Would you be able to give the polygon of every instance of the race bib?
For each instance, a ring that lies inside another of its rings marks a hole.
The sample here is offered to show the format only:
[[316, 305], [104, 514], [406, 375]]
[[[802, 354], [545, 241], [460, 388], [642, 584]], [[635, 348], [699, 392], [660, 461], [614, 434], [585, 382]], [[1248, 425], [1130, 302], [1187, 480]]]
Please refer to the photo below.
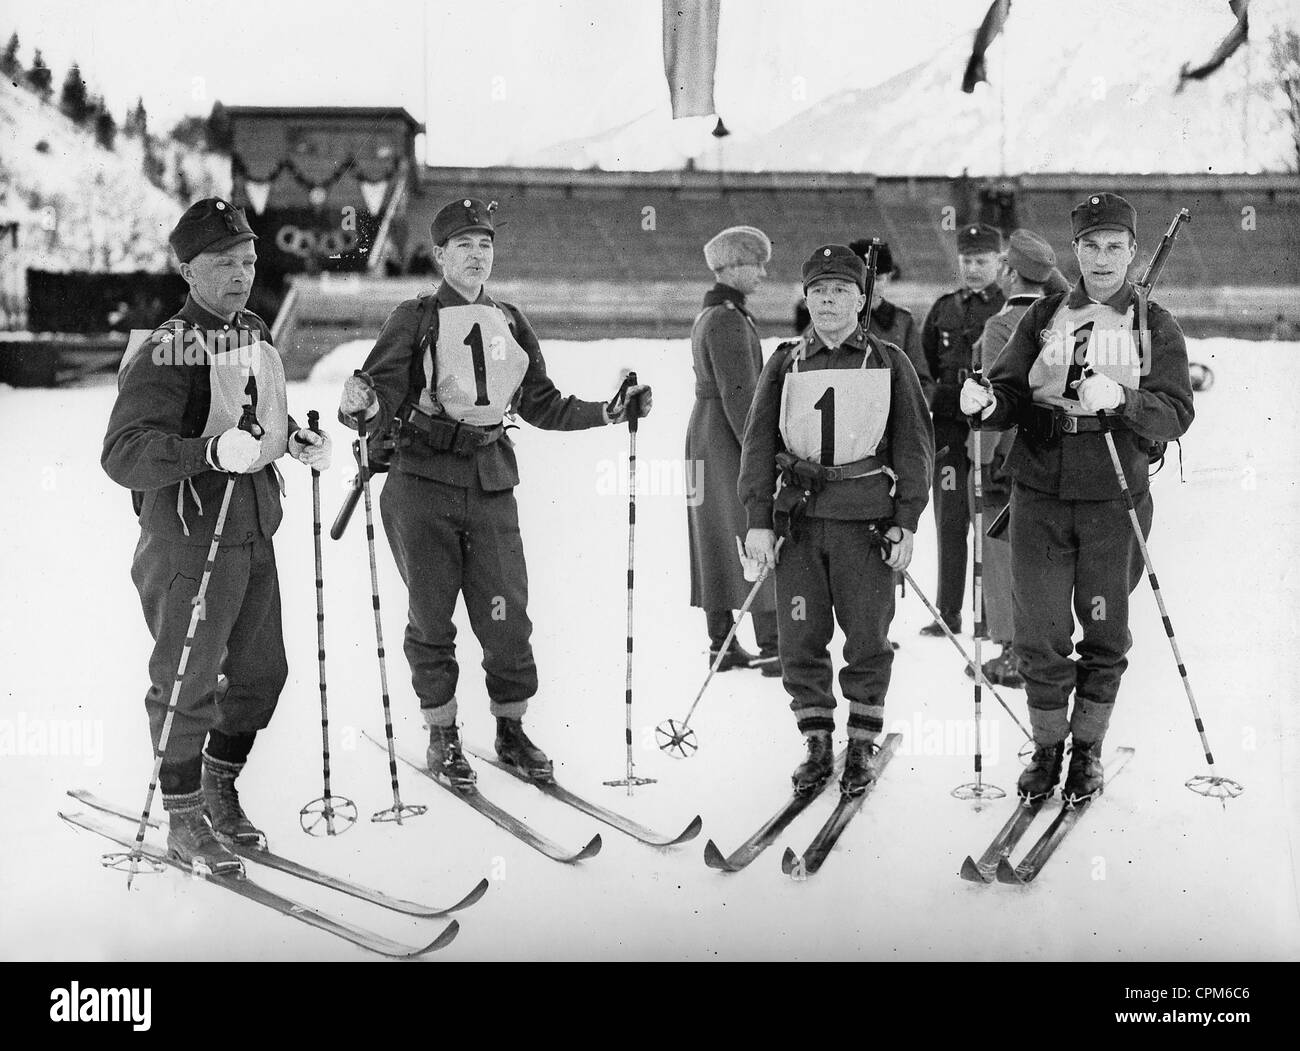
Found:
[[875, 454], [887, 425], [891, 401], [891, 373], [889, 369], [824, 369], [803, 373], [792, 371], [786, 374], [782, 390], [780, 416], [780, 432], [786, 448], [796, 456], [827, 466], [839, 466], [864, 459]]
[[1127, 388], [1136, 389], [1149, 364], [1144, 362], [1133, 329], [1132, 307], [1123, 314], [1104, 304], [1091, 303], [1079, 308], [1072, 308], [1062, 303], [1049, 327], [1040, 334], [1041, 345], [1039, 354], [1027, 375], [1034, 402], [1059, 407], [1071, 415], [1087, 415], [1079, 404], [1077, 385], [1083, 378], [1084, 364], [1091, 364], [1096, 373], [1105, 375]]
[[[284, 454], [287, 450], [288, 416], [283, 368], [278, 353], [269, 342], [261, 340], [249, 345], [232, 347], [209, 355], [209, 372], [211, 393], [209, 412], [203, 433], [205, 437], [219, 434], [239, 424], [246, 404], [253, 403], [255, 415], [264, 432], [261, 441], [261, 453], [253, 468], [260, 469]], [[256, 394], [255, 402], [249, 388], [250, 374], [254, 381]]]
[[494, 306], [473, 304], [441, 308], [439, 315], [439, 331], [436, 347], [425, 353], [425, 376], [434, 375], [433, 386], [421, 394], [421, 408], [435, 413], [438, 407], [452, 419], [480, 426], [494, 426], [500, 423], [524, 377], [529, 361], [527, 353], [516, 341], [501, 310]]

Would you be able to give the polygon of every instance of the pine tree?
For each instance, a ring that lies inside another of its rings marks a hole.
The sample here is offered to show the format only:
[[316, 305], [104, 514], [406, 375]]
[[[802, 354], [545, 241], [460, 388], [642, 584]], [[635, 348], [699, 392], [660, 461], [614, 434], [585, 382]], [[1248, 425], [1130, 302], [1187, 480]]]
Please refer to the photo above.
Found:
[[19, 44], [19, 38], [17, 33], [13, 32], [4, 51], [0, 56], [0, 73], [14, 81], [18, 79], [23, 70], [18, 56]]
[[62, 87], [60, 101], [60, 110], [76, 124], [83, 125], [91, 114], [91, 110], [87, 96], [87, 89], [78, 66], [75, 62], [69, 69]]
[[229, 153], [233, 145], [233, 137], [229, 117], [223, 104], [218, 100], [214, 104], [211, 112], [207, 120], [207, 141], [209, 148], [215, 151]]
[[38, 48], [34, 55], [32, 65], [27, 72], [27, 80], [29, 87], [45, 101], [48, 101], [52, 93], [52, 73], [43, 58], [42, 52]]
[[152, 184], [160, 189], [164, 188], [164, 179], [166, 167], [162, 158], [157, 155], [151, 142], [145, 138], [142, 160], [142, 169], [146, 177]]
[[123, 132], [129, 137], [136, 137], [147, 138], [148, 130], [146, 110], [142, 98], [138, 98], [135, 107], [128, 113], [123, 125]]
[[202, 149], [207, 146], [207, 123], [204, 118], [191, 115], [181, 119], [170, 131], [169, 136], [174, 141], [191, 148]]
[[94, 107], [94, 117], [93, 122], [96, 139], [100, 146], [109, 150], [114, 150], [117, 127], [116, 122], [111, 113], [101, 98], [96, 100]]

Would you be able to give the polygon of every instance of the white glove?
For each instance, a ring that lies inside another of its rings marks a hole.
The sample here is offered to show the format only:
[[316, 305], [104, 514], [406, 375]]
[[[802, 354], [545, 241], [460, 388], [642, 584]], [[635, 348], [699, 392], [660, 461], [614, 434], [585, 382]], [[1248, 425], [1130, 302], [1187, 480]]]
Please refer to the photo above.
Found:
[[1081, 407], [1092, 414], [1098, 411], [1112, 411], [1123, 405], [1124, 393], [1122, 385], [1104, 374], [1096, 373], [1078, 382], [1077, 393]]
[[638, 400], [639, 409], [638, 418], [648, 417], [652, 407], [652, 392], [650, 386], [643, 384], [638, 384], [629, 388], [614, 410], [610, 411], [607, 405], [603, 408], [607, 424], [616, 424], [626, 422], [628, 414], [628, 402], [634, 399]]
[[972, 416], [978, 414], [983, 418], [987, 418], [994, 410], [996, 406], [996, 398], [991, 390], [973, 379], [967, 378], [964, 383], [959, 393], [959, 405], [961, 412], [965, 415]]
[[367, 420], [371, 419], [379, 410], [378, 398], [370, 384], [362, 377], [354, 374], [345, 380], [340, 401], [339, 412], [342, 418], [355, 427], [354, 416], [363, 411]]
[[209, 439], [205, 452], [206, 459], [214, 468], [232, 474], [247, 473], [261, 454], [260, 439], [237, 427], [233, 427], [219, 435]]
[[318, 471], [328, 470], [331, 464], [332, 443], [328, 434], [314, 432], [307, 428], [302, 428], [294, 433], [289, 444], [289, 454], [309, 467]]

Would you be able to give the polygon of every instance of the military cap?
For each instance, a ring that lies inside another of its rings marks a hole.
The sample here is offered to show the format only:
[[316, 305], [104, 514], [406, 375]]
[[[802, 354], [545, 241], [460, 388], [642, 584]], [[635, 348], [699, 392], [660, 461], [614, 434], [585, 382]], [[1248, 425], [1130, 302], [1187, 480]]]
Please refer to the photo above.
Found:
[[972, 223], [961, 228], [958, 232], [958, 250], [959, 254], [985, 251], [1000, 252], [1002, 248], [1000, 231], [995, 227], [981, 223]]
[[435, 245], [443, 245], [454, 236], [472, 230], [482, 230], [494, 236], [495, 231], [490, 214], [497, 208], [497, 202], [485, 203], [481, 200], [470, 198], [462, 198], [444, 205], [436, 214], [431, 225], [432, 238]]
[[863, 260], [846, 245], [833, 244], [822, 246], [816, 249], [802, 267], [803, 288], [806, 293], [811, 284], [823, 278], [843, 278], [855, 282], [860, 292], [865, 290], [866, 269]]
[[220, 198], [210, 197], [195, 202], [184, 213], [169, 236], [169, 242], [181, 262], [187, 263], [203, 252], [219, 252], [242, 242], [256, 240], [257, 236], [250, 227], [243, 211]]
[[[875, 270], [876, 275], [892, 275], [895, 271], [895, 265], [889, 243], [885, 241], [881, 241], [876, 255]], [[849, 248], [865, 262], [871, 243], [871, 239], [861, 239], [850, 242]]]
[[1055, 266], [1056, 260], [1055, 253], [1048, 242], [1036, 234], [1026, 229], [1016, 229], [1010, 234], [1006, 255], [1006, 265], [1027, 280], [1040, 283], [1047, 281]]
[[1129, 231], [1136, 241], [1136, 209], [1124, 198], [1116, 194], [1103, 192], [1089, 195], [1071, 211], [1073, 238], [1077, 239], [1096, 229], [1124, 229]]
[[767, 263], [771, 257], [771, 241], [761, 229], [750, 226], [735, 226], [722, 230], [704, 245], [704, 255], [707, 266], [715, 271], [727, 266], [758, 262]]

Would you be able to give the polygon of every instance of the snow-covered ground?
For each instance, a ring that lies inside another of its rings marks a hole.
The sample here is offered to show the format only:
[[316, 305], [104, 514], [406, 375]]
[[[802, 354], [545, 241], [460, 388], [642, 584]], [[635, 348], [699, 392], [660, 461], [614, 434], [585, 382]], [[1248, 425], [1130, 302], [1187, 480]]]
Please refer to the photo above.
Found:
[[[564, 391], [608, 397], [620, 367], [633, 367], [656, 388], [654, 411], [639, 435], [635, 707], [637, 773], [659, 779], [630, 798], [600, 781], [622, 775], [627, 431], [519, 432], [519, 492], [542, 688], [528, 716], [534, 738], [556, 758], [559, 778], [585, 795], [674, 833], [698, 811], [705, 830], [696, 842], [656, 852], [486, 768], [479, 784], [493, 798], [575, 848], [599, 830], [606, 846], [598, 857], [569, 869], [546, 860], [406, 771], [404, 797], [430, 806], [402, 828], [363, 817], [391, 804], [386, 760], [358, 736], [383, 729], [361, 512], [342, 542], [326, 541], [327, 647], [336, 792], [353, 796], [364, 820], [330, 841], [304, 835], [298, 809], [321, 792], [309, 476], [298, 464], [287, 463], [290, 491], [277, 541], [292, 676], [240, 785], [248, 808], [278, 851], [411, 898], [442, 904], [487, 876], [493, 881], [483, 901], [462, 915], [462, 935], [434, 959], [1293, 959], [1300, 951], [1296, 843], [1298, 413], [1284, 377], [1291, 375], [1300, 345], [1213, 340], [1193, 343], [1193, 358], [1211, 365], [1217, 381], [1199, 398], [1180, 485], [1176, 453], [1155, 481], [1156, 523], [1150, 545], [1221, 771], [1246, 784], [1245, 795], [1225, 807], [1193, 794], [1182, 783], [1205, 766], [1156, 608], [1144, 583], [1133, 604], [1135, 646], [1108, 744], [1137, 746], [1136, 759], [1077, 827], [1038, 882], [1024, 890], [973, 886], [957, 878], [962, 857], [980, 849], [1002, 823], [1009, 802], [978, 810], [948, 792], [971, 777], [969, 680], [947, 641], [916, 634], [930, 618], [912, 595], [900, 602], [897, 655], [886, 719], [906, 735], [903, 750], [821, 873], [793, 882], [778, 870], [785, 844], [801, 851], [832, 805], [822, 798], [750, 869], [728, 877], [705, 868], [702, 846], [712, 836], [726, 852], [749, 834], [783, 799], [802, 748], [779, 683], [742, 671], [716, 677], [694, 720], [702, 747], [693, 759], [675, 762], [653, 748], [653, 725], [670, 716], [681, 718], [707, 672], [703, 615], [689, 607], [680, 455], [691, 402], [690, 353], [684, 340], [545, 344], [551, 374]], [[129, 895], [122, 876], [98, 865], [106, 843], [89, 833], [75, 833], [54, 816], [72, 805], [63, 790], [81, 784], [134, 808], [141, 802], [151, 758], [142, 701], [149, 640], [128, 572], [137, 530], [128, 499], [97, 466], [112, 387], [0, 393], [0, 957], [8, 959], [365, 959], [364, 952], [218, 890], [174, 874], [140, 879]], [[378, 551], [397, 739], [418, 754], [424, 746], [415, 702], [400, 649], [405, 596], [384, 540]], [[252, 876], [397, 937], [415, 939], [436, 929], [253, 867]], [[467, 738], [491, 745], [480, 653], [461, 612], [461, 713]], [[1018, 731], [1000, 708], [986, 702], [986, 770], [988, 779], [1011, 790], [1018, 772]], [[332, 421], [339, 378], [365, 348], [343, 352], [289, 392], [298, 415], [315, 406]], [[330, 519], [352, 474], [345, 447], [324, 480], [324, 502]], [[935, 580], [932, 520], [920, 533], [913, 573], [925, 588]], [[1023, 719], [1023, 692], [1003, 691]]]

